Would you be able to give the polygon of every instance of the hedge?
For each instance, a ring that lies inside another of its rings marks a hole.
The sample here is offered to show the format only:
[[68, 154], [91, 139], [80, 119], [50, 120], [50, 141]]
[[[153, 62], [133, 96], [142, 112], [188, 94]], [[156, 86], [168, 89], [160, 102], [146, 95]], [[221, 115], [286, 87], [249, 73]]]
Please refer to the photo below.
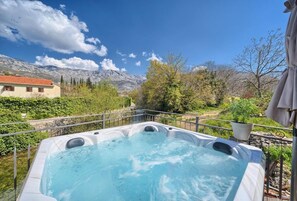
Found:
[[[6, 155], [7, 154], [13, 152], [14, 148], [15, 146], [19, 152], [22, 150], [27, 149], [28, 145], [34, 146], [40, 142], [43, 139], [47, 137], [47, 133], [35, 132], [36, 133], [26, 134], [22, 134], [15, 136], [0, 137], [0, 156]], [[21, 131], [32, 130], [34, 129], [31, 125], [27, 123], [21, 118], [21, 114], [19, 113], [15, 113], [11, 112], [8, 110], [2, 110], [4, 109], [0, 110], [0, 124], [3, 124], [12, 122], [25, 122], [21, 124], [0, 125], [0, 135], [3, 134], [11, 133]]]
[[51, 99], [47, 98], [28, 98], [28, 99], [12, 97], [0, 97], [0, 109], [4, 109], [10, 111], [14, 113], [26, 113], [28, 119], [40, 119], [53, 117], [74, 115], [95, 113], [99, 113], [108, 110], [117, 109], [124, 106], [129, 106], [130, 102], [130, 99], [126, 97], [118, 97], [106, 96], [100, 99], [88, 98], [78, 97], [80, 98], [68, 97], [64, 97]]

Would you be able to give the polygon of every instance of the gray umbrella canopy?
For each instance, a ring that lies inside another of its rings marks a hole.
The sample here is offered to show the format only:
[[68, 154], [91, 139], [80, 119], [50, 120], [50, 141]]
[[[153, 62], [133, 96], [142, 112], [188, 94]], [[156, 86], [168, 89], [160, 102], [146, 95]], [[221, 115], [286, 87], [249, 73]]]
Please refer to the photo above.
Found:
[[291, 0], [286, 2], [287, 9], [285, 10], [291, 12], [286, 32], [285, 41], [286, 46], [287, 60], [288, 68], [284, 72], [281, 78], [275, 91], [271, 101], [265, 114], [272, 119], [287, 127], [293, 124], [297, 128], [297, 123], [294, 123], [297, 107], [297, 38], [297, 11], [296, 0]]
[[293, 124], [293, 138], [292, 155], [291, 188], [291, 192], [290, 201], [297, 201], [297, 128], [296, 112], [297, 110], [297, 38], [297, 0], [290, 0], [285, 3], [286, 8], [285, 12], [291, 12], [286, 32], [285, 41], [287, 57], [287, 61], [288, 67], [284, 72], [281, 78], [275, 91], [271, 101], [266, 112], [266, 115], [274, 120], [287, 127]]

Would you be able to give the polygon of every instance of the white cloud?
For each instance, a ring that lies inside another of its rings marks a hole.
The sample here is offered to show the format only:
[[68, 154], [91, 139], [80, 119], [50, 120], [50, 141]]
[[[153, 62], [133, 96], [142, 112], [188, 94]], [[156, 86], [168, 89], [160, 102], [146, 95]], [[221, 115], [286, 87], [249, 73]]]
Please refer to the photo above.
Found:
[[60, 9], [65, 10], [66, 6], [63, 4], [61, 4], [59, 5]]
[[118, 50], [115, 52], [119, 55], [123, 57], [126, 57], [126, 54], [123, 53]]
[[98, 43], [98, 44], [102, 42], [97, 38], [91, 37], [92, 38], [87, 38], [86, 41], [95, 45]]
[[119, 71], [120, 69], [116, 67], [116, 66], [111, 59], [106, 59], [106, 58], [101, 62], [100, 63], [101, 65], [103, 70], [110, 70]]
[[147, 56], [147, 52], [143, 51], [142, 54], [142, 56], [146, 57]]
[[154, 61], [155, 60], [161, 62], [163, 60], [160, 56], [159, 58], [154, 52], [150, 54], [152, 55], [146, 60], [149, 61]]
[[53, 65], [62, 68], [64, 68], [79, 69], [97, 71], [99, 66], [99, 65], [94, 62], [95, 61], [89, 60], [85, 60], [78, 57], [74, 57], [66, 59], [67, 58], [64, 58], [60, 60], [50, 57], [49, 58], [46, 54], [45, 56], [36, 56], [36, 59], [35, 64], [38, 65], [44, 66], [49, 65]]
[[120, 72], [121, 71], [122, 72], [126, 72], [127, 71], [126, 68], [121, 68]]
[[94, 53], [97, 55], [103, 57], [101, 56], [106, 56], [107, 54], [107, 48], [103, 45], [102, 44], [100, 50], [98, 49], [94, 50]]
[[127, 64], [127, 59], [125, 58], [120, 59], [124, 62], [123, 63]]
[[86, 23], [79, 20], [78, 17], [73, 14], [69, 16], [65, 15], [62, 11], [46, 5], [39, 1], [29, 1], [7, 0], [2, 0], [0, 4], [0, 36], [12, 41], [27, 41], [32, 43], [39, 44], [46, 48], [62, 53], [66, 53], [69, 54], [75, 52], [94, 53], [100, 56], [105, 56], [107, 53], [107, 49], [105, 46], [97, 47], [96, 45], [88, 43], [88, 38], [86, 41], [84, 32], [89, 32]]
[[195, 66], [197, 67], [193, 67], [192, 70], [194, 72], [206, 70], [208, 68], [205, 66]]
[[130, 53], [129, 56], [131, 58], [136, 58], [136, 55], [134, 53]]
[[138, 61], [134, 64], [137, 66], [141, 66], [141, 61]]

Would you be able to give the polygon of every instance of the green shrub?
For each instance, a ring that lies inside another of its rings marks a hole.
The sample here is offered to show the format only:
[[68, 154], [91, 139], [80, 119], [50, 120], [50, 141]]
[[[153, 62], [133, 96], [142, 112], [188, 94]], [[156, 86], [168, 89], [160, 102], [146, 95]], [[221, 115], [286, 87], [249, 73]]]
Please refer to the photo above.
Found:
[[[120, 108], [124, 106], [130, 106], [131, 102], [130, 98], [119, 96], [116, 89], [111, 85], [107, 83], [101, 83], [89, 88], [83, 85], [76, 88], [73, 94], [67, 97], [55, 98], [51, 99], [47, 98], [28, 98], [28, 99], [12, 97], [0, 97], [0, 124], [14, 122], [25, 122], [20, 124], [0, 125], [0, 135], [10, 133], [35, 129], [27, 123], [21, 117], [21, 113], [26, 113], [28, 119], [39, 119], [62, 116], [76, 115], [100, 113]], [[5, 155], [12, 152], [15, 146], [18, 151], [26, 149], [29, 144], [33, 146], [40, 142], [41, 139], [47, 137], [47, 133], [39, 132], [14, 136], [0, 137], [0, 156]], [[97, 129], [98, 125], [87, 125], [85, 127], [93, 126]], [[69, 130], [82, 129], [77, 127]]]
[[263, 116], [265, 112], [265, 111], [267, 108], [272, 97], [272, 93], [265, 93], [261, 98], [257, 97], [259, 98], [254, 98], [255, 102], [255, 104], [258, 106], [259, 110], [259, 114], [260, 112]]
[[252, 115], [257, 113], [258, 109], [256, 105], [254, 104], [252, 100], [246, 99], [241, 99], [231, 103], [229, 109], [232, 115], [232, 117], [235, 122], [246, 123], [251, 116]]
[[[43, 139], [47, 137], [47, 133], [43, 132], [44, 133], [38, 132], [33, 132], [35, 133], [25, 134], [21, 134], [14, 136], [12, 136], [0, 137], [0, 156], [6, 155], [7, 154], [13, 152], [14, 148], [15, 146], [19, 152], [21, 150], [27, 149], [29, 143], [32, 147], [33, 146], [37, 144]], [[1, 111], [0, 109], [0, 124], [3, 124], [13, 122], [23, 122], [25, 123], [16, 124], [4, 125], [0, 125], [0, 135], [3, 134], [12, 133], [21, 131], [32, 130], [34, 129], [31, 125], [25, 122], [21, 117], [20, 113], [11, 112], [11, 111], [2, 109]]]
[[107, 92], [101, 92], [100, 95], [95, 96], [79, 97], [64, 97], [51, 99], [47, 98], [31, 98], [27, 99], [12, 97], [0, 97], [0, 108], [9, 110], [13, 113], [26, 113], [28, 119], [39, 119], [63, 116], [75, 115], [95, 113], [101, 113], [101, 112], [120, 108], [124, 106], [130, 106], [130, 100], [126, 97], [122, 97], [116, 96]]
[[288, 146], [283, 146], [283, 147], [275, 145], [271, 145], [273, 146], [266, 147], [265, 146], [263, 150], [266, 155], [269, 154], [270, 160], [274, 161], [279, 160], [281, 155], [282, 155], [285, 163], [290, 166], [291, 165], [292, 153], [292, 147]]

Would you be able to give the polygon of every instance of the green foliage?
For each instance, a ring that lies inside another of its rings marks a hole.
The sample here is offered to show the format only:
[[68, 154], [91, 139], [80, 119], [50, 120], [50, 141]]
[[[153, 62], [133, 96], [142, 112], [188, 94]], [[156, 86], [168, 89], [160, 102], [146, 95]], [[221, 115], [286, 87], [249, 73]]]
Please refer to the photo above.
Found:
[[170, 55], [167, 62], [163, 63], [156, 61], [151, 62], [148, 70], [146, 82], [142, 86], [140, 91], [135, 91], [131, 94], [136, 103], [139, 107], [159, 110], [163, 111], [183, 113], [183, 112], [195, 110], [209, 106], [218, 106], [223, 103], [227, 89], [224, 79], [219, 78], [216, 71], [200, 70], [185, 72], [185, 60], [180, 56], [174, 56]]
[[254, 98], [254, 101], [256, 105], [257, 105], [259, 109], [259, 113], [262, 114], [264, 114], [266, 109], [267, 109], [269, 103], [272, 97], [272, 92], [268, 93], [265, 93], [261, 96], [263, 97], [258, 98]]
[[[0, 137], [0, 156], [2, 156], [12, 152], [14, 148], [15, 146], [19, 152], [21, 150], [27, 149], [28, 145], [34, 146], [35, 145], [40, 142], [40, 140], [45, 138], [46, 136], [47, 138], [47, 133], [43, 132], [44, 133], [37, 132], [36, 133], [26, 134], [22, 134], [14, 136], [12, 136]], [[29, 130], [33, 130], [34, 128], [24, 121], [21, 117], [20, 113], [16, 113], [6, 110], [1, 110], [0, 113], [0, 124], [2, 124], [14, 122], [23, 122], [25, 123], [16, 124], [4, 125], [0, 126], [0, 135], [3, 134]]]
[[[105, 112], [111, 110], [120, 108], [126, 106], [130, 106], [132, 100], [128, 97], [120, 97], [117, 92], [117, 89], [107, 82], [103, 82], [94, 86], [91, 88], [84, 84], [76, 87], [75, 90], [71, 96], [51, 99], [47, 98], [39, 98], [21, 99], [23, 98], [1, 97], [0, 100], [0, 123], [25, 122], [20, 124], [13, 124], [0, 126], [0, 135], [10, 133], [35, 129], [27, 123], [21, 117], [21, 113], [26, 113], [28, 119], [39, 119], [51, 117], [74, 115], [88, 114]], [[40, 140], [47, 136], [47, 133], [33, 133], [31, 134], [22, 134], [11, 137], [4, 137], [0, 138], [0, 155], [5, 155], [12, 152], [15, 145], [18, 150], [23, 150], [27, 148], [29, 143], [32, 147], [41, 141]]]
[[127, 97], [122, 97], [118, 96], [117, 90], [111, 85], [107, 83], [101, 83], [90, 89], [85, 85], [77, 86], [72, 94], [67, 97], [56, 98], [52, 99], [46, 98], [31, 98], [27, 99], [11, 97], [0, 97], [0, 108], [6, 109], [13, 113], [26, 113], [29, 119], [40, 119], [53, 117], [74, 115], [95, 113], [99, 113], [105, 111], [116, 109], [126, 106], [130, 106], [130, 103], [127, 99]]
[[[286, 136], [287, 137], [291, 137], [292, 135], [291, 131], [287, 130], [282, 130], [277, 128], [282, 128], [282, 126], [276, 122], [272, 120], [265, 117], [250, 117], [249, 122], [256, 124], [271, 126], [267, 128], [264, 127], [254, 126], [253, 131], [257, 131], [261, 132], [268, 133], [272, 134], [276, 136], [282, 137]], [[222, 127], [231, 129], [231, 125], [229, 121], [230, 120], [232, 119], [232, 114], [229, 112], [231, 111], [222, 111], [217, 118], [218, 120], [213, 120], [207, 119], [202, 122], [203, 123], [210, 125]], [[228, 120], [226, 121], [219, 121], [221, 120]], [[278, 127], [276, 128], [270, 128], [272, 127]]]
[[213, 107], [211, 106], [207, 106], [207, 103], [204, 101], [199, 99], [195, 99], [192, 103], [190, 109], [191, 107], [191, 111], [192, 110], [198, 111], [199, 114], [204, 113], [202, 112], [207, 111], [211, 108]]
[[258, 109], [256, 105], [254, 104], [252, 100], [248, 99], [242, 99], [232, 102], [229, 108], [230, 112], [232, 113], [232, 117], [235, 122], [247, 123], [247, 122], [251, 116], [252, 115], [257, 113]]
[[[14, 188], [13, 179], [12, 181], [14, 171], [13, 158], [13, 154], [10, 154], [5, 156], [1, 156], [0, 163], [1, 170], [0, 173], [1, 182], [0, 183], [0, 200], [11, 200], [2, 193], [8, 190], [12, 190]], [[21, 187], [26, 176], [28, 172], [27, 162], [27, 152], [25, 151], [19, 151], [21, 152], [17, 152], [17, 187], [18, 185], [17, 194], [18, 194], [21, 189]], [[36, 148], [32, 148], [31, 151], [31, 158], [30, 156], [31, 162], [32, 162], [34, 158], [36, 150]], [[1, 142], [1, 137], [0, 140]]]
[[123, 97], [123, 106], [126, 107], [130, 107], [132, 103], [132, 98], [128, 96], [127, 97]]
[[211, 83], [213, 78], [207, 70], [200, 70], [200, 71], [188, 73], [184, 73], [182, 76], [182, 86], [184, 97], [183, 99], [185, 110], [195, 110], [207, 107], [208, 106], [215, 105], [215, 96], [213, 93], [212, 85]]
[[160, 114], [160, 116], [159, 114], [157, 118], [156, 116], [156, 120], [161, 123], [169, 125], [173, 125], [176, 121], [177, 120], [177, 116], [176, 115], [166, 114]]
[[182, 104], [181, 83], [181, 70], [182, 66], [178, 63], [161, 63], [156, 61], [152, 61], [147, 74], [147, 80], [142, 86], [142, 97], [143, 95], [142, 104], [143, 106], [152, 109], [167, 111], [176, 112], [182, 112], [183, 110]]
[[232, 131], [224, 130], [216, 128], [205, 127], [205, 128], [203, 127], [201, 128], [199, 128], [199, 132], [210, 135], [226, 139], [228, 139], [233, 135]]
[[271, 145], [273, 146], [266, 147], [265, 146], [263, 150], [266, 155], [269, 154], [270, 160], [275, 161], [280, 160], [280, 156], [282, 155], [284, 160], [286, 164], [290, 166], [291, 165], [292, 153], [292, 147], [288, 146], [283, 146]]
[[93, 85], [89, 76], [86, 81], [86, 86], [87, 84], [88, 88], [92, 88]]
[[213, 72], [209, 72], [210, 84], [211, 88], [215, 98], [215, 105], [217, 106], [223, 103], [227, 89], [227, 87], [225, 81], [221, 79], [217, 78], [216, 72], [214, 70]]
[[85, 84], [75, 87], [75, 88], [72, 93], [67, 96], [70, 98], [78, 99], [81, 101], [77, 103], [76, 113], [80, 114], [97, 113], [98, 113], [111, 110], [120, 108], [125, 106], [129, 106], [130, 102], [127, 99], [127, 97], [123, 97], [119, 96], [116, 88], [108, 82], [101, 82], [95, 85], [93, 85], [91, 89], [86, 85]]
[[0, 100], [0, 108], [6, 109], [14, 113], [25, 113], [27, 114], [29, 118], [35, 119], [39, 119], [49, 117], [61, 116], [70, 114], [74, 107], [75, 106], [71, 104], [71, 100], [68, 100], [64, 98], [56, 98], [52, 99], [46, 98], [31, 98], [27, 99], [11, 97], [1, 97]]

